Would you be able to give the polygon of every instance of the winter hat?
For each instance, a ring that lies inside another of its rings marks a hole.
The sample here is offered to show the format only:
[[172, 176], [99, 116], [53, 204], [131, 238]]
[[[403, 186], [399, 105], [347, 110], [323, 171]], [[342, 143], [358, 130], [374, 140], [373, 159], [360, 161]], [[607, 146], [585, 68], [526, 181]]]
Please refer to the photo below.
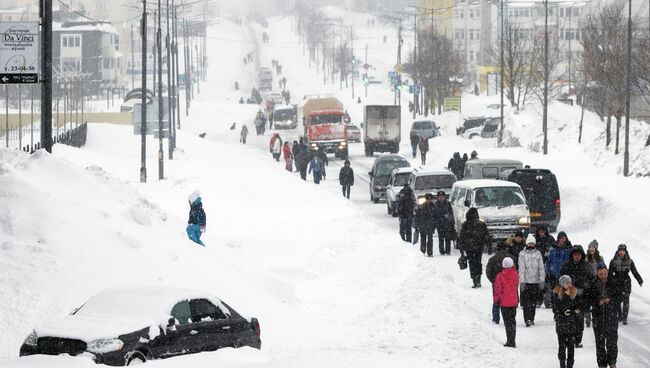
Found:
[[618, 246], [618, 250], [626, 250], [627, 252], [627, 246], [625, 244], [621, 244]]
[[520, 230], [519, 230], [515, 233], [515, 237], [520, 236], [520, 237], [524, 237], [524, 233]]
[[508, 257], [507, 257], [503, 259], [502, 263], [502, 267], [503, 269], [512, 268], [514, 267], [514, 262], [512, 258]]
[[501, 250], [505, 249], [507, 245], [506, 242], [502, 241], [498, 241], [500, 242], [497, 242], [496, 248], [497, 250]]
[[424, 197], [425, 197], [426, 200], [432, 200], [434, 197], [432, 193], [426, 193]]
[[189, 195], [188, 200], [192, 205], [197, 199], [199, 199], [201, 196], [200, 192], [199, 190], [195, 190]]
[[528, 236], [526, 238], [526, 244], [536, 244], [536, 240], [533, 234], [528, 234]]
[[562, 288], [565, 284], [569, 283], [573, 282], [572, 281], [571, 277], [568, 275], [562, 275], [559, 279], [559, 284]]
[[607, 267], [605, 263], [604, 262], [600, 262], [597, 264], [597, 268], [598, 270], [603, 269], [607, 269]]
[[598, 250], [598, 243], [596, 239], [593, 240], [589, 243], [588, 248], [592, 248], [592, 247], [597, 250]]

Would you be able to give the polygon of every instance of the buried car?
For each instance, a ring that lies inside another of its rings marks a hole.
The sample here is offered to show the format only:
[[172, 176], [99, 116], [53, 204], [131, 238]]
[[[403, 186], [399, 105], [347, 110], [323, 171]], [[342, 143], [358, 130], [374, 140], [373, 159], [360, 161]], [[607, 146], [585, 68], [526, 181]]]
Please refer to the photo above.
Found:
[[39, 354], [52, 355], [67, 354], [73, 356], [81, 355], [88, 356], [98, 363], [117, 366], [131, 365], [154, 359], [160, 359], [180, 355], [216, 350], [221, 348], [248, 346], [261, 349], [260, 328], [257, 318], [246, 319], [220, 300], [215, 297], [198, 292], [172, 288], [150, 287], [132, 287], [117, 289], [107, 289], [94, 296], [64, 319], [36, 328], [25, 340], [20, 349], [20, 356]]

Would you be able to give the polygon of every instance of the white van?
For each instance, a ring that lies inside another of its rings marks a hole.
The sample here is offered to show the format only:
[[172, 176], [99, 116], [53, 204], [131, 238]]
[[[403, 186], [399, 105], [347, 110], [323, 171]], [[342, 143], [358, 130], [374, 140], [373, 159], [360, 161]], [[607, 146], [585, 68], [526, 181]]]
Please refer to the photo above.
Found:
[[457, 233], [460, 233], [462, 225], [466, 220], [465, 216], [468, 210], [473, 207], [477, 208], [481, 220], [486, 223], [490, 234], [493, 240], [502, 240], [514, 235], [519, 230], [526, 232], [530, 226], [529, 209], [523, 192], [519, 184], [498, 180], [467, 180], [454, 182], [450, 199], [454, 215]]

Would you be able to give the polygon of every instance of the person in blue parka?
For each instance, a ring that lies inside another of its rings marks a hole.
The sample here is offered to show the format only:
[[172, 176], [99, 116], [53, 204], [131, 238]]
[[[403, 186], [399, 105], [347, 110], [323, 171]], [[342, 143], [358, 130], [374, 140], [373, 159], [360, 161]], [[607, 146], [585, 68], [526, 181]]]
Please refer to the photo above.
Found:
[[319, 184], [321, 180], [326, 178], [325, 166], [323, 161], [319, 157], [318, 155], [314, 155], [312, 159], [309, 164], [309, 168], [308, 172], [313, 174], [313, 179], [315, 184]]
[[201, 195], [199, 191], [195, 190], [188, 198], [190, 209], [187, 229], [186, 229], [189, 239], [198, 244], [205, 247], [205, 244], [200, 239], [201, 235], [205, 232], [206, 226], [206, 215], [202, 205]]

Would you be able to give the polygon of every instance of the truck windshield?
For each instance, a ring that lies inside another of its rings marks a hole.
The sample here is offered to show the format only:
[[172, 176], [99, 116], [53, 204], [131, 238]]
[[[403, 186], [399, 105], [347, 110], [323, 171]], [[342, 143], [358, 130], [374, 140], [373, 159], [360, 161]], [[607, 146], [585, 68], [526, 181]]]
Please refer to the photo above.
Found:
[[282, 120], [280, 121], [290, 120], [294, 118], [294, 115], [293, 110], [276, 110], [278, 111], [274, 111], [273, 116], [275, 120]]
[[337, 114], [323, 114], [319, 115], [315, 115], [311, 117], [311, 124], [342, 124], [343, 122], [343, 115]]
[[444, 188], [451, 188], [455, 181], [454, 177], [450, 175], [426, 175], [422, 176], [418, 176], [415, 181], [414, 189], [418, 191], [421, 190], [437, 189]]
[[499, 207], [499, 208], [526, 204], [524, 196], [520, 189], [515, 187], [488, 187], [486, 188], [478, 188], [474, 190], [475, 202], [474, 200], [476, 208], [495, 207]]

